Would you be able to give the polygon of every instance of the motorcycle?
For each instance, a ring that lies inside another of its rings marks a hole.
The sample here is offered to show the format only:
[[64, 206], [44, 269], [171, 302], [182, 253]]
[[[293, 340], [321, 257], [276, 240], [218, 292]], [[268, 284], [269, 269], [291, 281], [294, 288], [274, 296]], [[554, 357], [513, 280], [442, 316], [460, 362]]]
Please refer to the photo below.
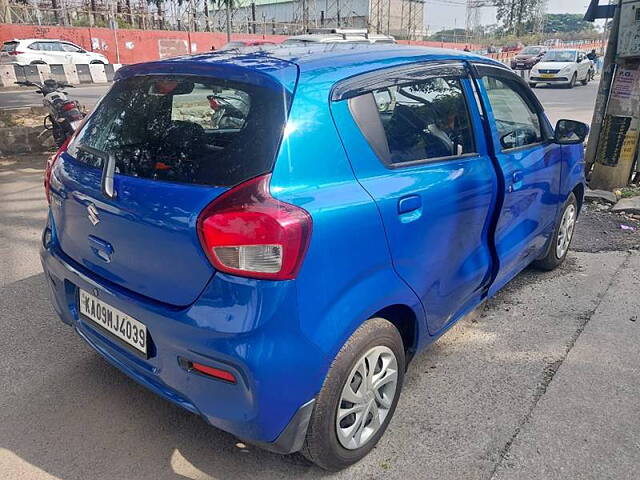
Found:
[[43, 121], [43, 125], [46, 131], [51, 131], [55, 142], [58, 147], [61, 147], [64, 143], [75, 131], [79, 126], [85, 115], [80, 109], [79, 101], [68, 99], [67, 94], [63, 89], [68, 87], [71, 88], [74, 86], [51, 79], [46, 79], [42, 84], [29, 81], [20, 81], [15, 83], [22, 86], [34, 86], [38, 88], [35, 92], [43, 95], [43, 105], [49, 110]]

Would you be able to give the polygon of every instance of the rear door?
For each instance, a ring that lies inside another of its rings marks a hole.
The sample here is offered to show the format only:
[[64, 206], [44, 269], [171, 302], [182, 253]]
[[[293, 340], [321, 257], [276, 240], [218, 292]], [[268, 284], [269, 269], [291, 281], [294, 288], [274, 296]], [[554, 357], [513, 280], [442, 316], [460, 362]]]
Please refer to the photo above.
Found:
[[485, 141], [476, 103], [467, 101], [472, 92], [470, 80], [463, 65], [452, 63], [396, 70], [378, 74], [379, 78], [365, 77], [362, 81], [339, 87], [344, 91], [332, 105], [339, 131], [358, 180], [376, 202], [383, 220], [395, 269], [421, 299], [425, 308], [430, 332], [436, 334], [468, 307], [475, 305], [482, 295], [490, 277], [492, 263], [488, 240], [488, 230], [496, 199], [497, 177]]
[[499, 271], [490, 291], [494, 293], [541, 254], [554, 228], [558, 203], [561, 168], [561, 147], [552, 142], [552, 130], [539, 102], [522, 79], [505, 69], [484, 65], [478, 65], [479, 87], [489, 118], [496, 158], [501, 171], [501, 181], [504, 198], [495, 233], [495, 241], [499, 264]]
[[[261, 79], [262, 86], [218, 78], [183, 75], [141, 75], [118, 81], [93, 112], [53, 169], [51, 183], [54, 226], [61, 250], [73, 261], [102, 279], [158, 301], [181, 306], [193, 303], [215, 272], [201, 246], [196, 230], [197, 217], [206, 205], [230, 187], [271, 170], [286, 119], [289, 96], [280, 84]], [[110, 156], [115, 160], [114, 195], [108, 195], [101, 182], [106, 159]]]
[[30, 48], [36, 48], [36, 52], [40, 60], [48, 64], [59, 64], [68, 63], [67, 59], [60, 43], [52, 41], [40, 41], [35, 44], [30, 46]]

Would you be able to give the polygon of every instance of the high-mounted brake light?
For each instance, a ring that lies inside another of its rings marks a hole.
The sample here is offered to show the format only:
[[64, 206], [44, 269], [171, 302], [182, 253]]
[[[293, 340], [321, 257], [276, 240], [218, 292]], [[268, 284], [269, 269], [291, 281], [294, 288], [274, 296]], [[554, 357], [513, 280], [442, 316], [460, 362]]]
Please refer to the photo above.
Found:
[[302, 208], [274, 199], [269, 192], [270, 173], [247, 181], [226, 192], [207, 206], [198, 219], [197, 228], [202, 245], [210, 261], [217, 270], [241, 276], [277, 280], [295, 279], [303, 260], [311, 237], [312, 221], [308, 213]]
[[51, 203], [50, 198], [50, 181], [53, 167], [61, 154], [65, 152], [67, 148], [70, 138], [68, 138], [58, 150], [55, 154], [48, 158], [46, 164], [45, 168], [44, 181], [44, 186], [46, 198], [49, 204]]

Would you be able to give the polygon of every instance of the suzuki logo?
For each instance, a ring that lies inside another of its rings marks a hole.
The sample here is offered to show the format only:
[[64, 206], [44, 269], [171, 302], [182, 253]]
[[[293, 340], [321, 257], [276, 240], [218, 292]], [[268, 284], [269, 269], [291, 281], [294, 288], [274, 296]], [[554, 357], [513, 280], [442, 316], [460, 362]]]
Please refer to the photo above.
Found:
[[89, 220], [94, 226], [98, 224], [100, 221], [98, 214], [98, 211], [94, 204], [90, 203], [87, 207], [88, 216]]

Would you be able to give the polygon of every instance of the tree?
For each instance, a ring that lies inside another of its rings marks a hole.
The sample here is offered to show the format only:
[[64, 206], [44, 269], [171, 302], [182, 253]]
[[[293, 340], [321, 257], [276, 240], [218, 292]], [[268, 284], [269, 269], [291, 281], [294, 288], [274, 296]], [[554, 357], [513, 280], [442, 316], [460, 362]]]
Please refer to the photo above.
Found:
[[439, 31], [430, 36], [429, 39], [434, 41], [447, 42], [452, 42], [455, 40], [464, 40], [467, 35], [467, 31], [462, 28], [457, 28], [455, 29], [448, 29]]
[[531, 31], [537, 17], [542, 0], [495, 0], [496, 14], [498, 21], [502, 24], [504, 33], [511, 34], [519, 36], [526, 32]]
[[547, 14], [545, 17], [545, 24], [544, 31], [551, 33], [594, 32], [597, 32], [592, 22], [584, 21], [582, 14]]

